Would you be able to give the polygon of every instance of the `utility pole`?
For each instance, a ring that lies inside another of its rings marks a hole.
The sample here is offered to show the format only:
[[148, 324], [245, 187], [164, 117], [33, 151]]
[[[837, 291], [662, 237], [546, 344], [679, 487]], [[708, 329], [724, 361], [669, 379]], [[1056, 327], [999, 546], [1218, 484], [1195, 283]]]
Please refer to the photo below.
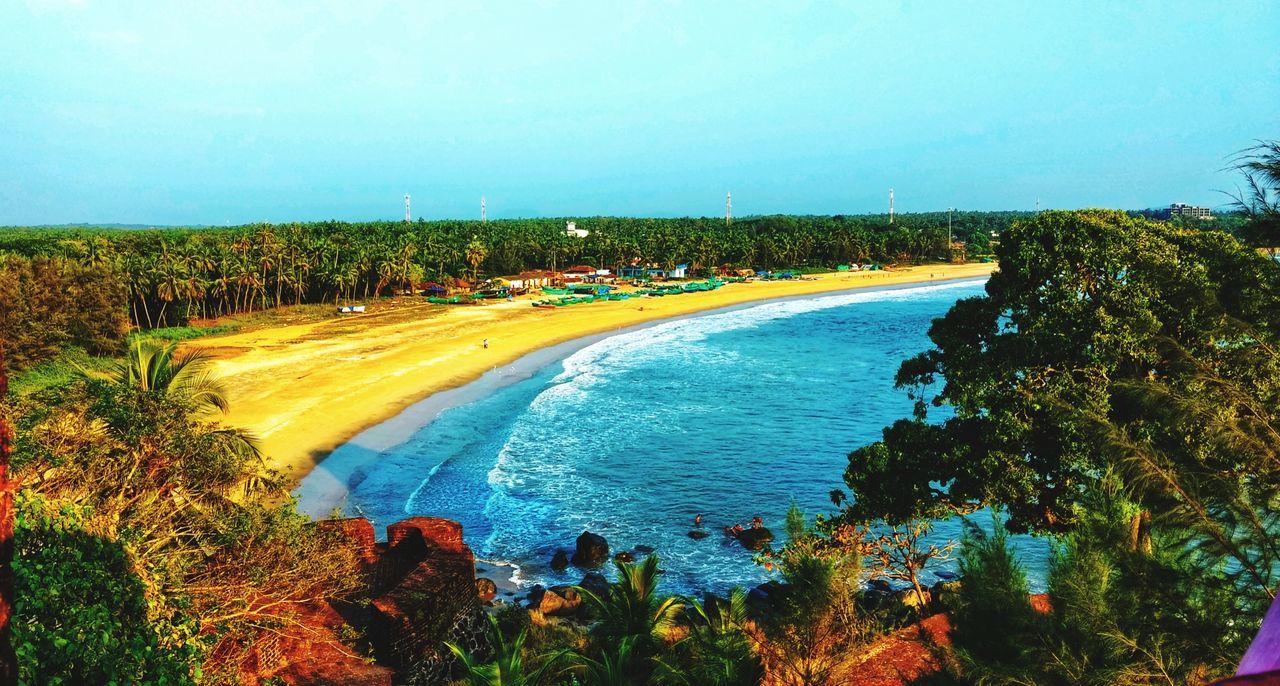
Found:
[[726, 192], [725, 221], [726, 225], [731, 224], [732, 218], [732, 211], [731, 192]]
[[480, 218], [482, 223], [487, 221], [486, 212], [486, 201], [483, 195], [480, 202]]
[[1037, 197], [1035, 201], [1035, 213], [1038, 215], [1040, 212], [1040, 199]]
[[410, 195], [406, 193], [404, 197], [404, 209], [405, 211], [404, 220], [406, 223], [411, 222]]
[[948, 247], [949, 253], [953, 244], [952, 235], [952, 214], [955, 208], [948, 207]]
[[889, 224], [892, 225], [894, 218], [894, 189], [890, 187], [889, 192]]

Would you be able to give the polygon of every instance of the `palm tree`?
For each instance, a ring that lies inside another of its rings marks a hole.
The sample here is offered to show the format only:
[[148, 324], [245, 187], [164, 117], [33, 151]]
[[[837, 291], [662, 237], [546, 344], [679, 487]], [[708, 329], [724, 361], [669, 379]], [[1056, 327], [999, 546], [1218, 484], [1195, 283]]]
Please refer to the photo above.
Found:
[[203, 350], [197, 349], [181, 353], [176, 352], [177, 342], [139, 337], [130, 343], [126, 358], [105, 371], [80, 368], [81, 373], [87, 377], [134, 387], [145, 392], [159, 392], [190, 404], [199, 414], [211, 414], [215, 411], [226, 412], [229, 407], [224, 384], [212, 374], [208, 357]]
[[596, 659], [581, 653], [573, 653], [571, 658], [575, 665], [564, 671], [573, 673], [586, 686], [641, 686], [650, 683], [647, 677], [649, 671], [643, 663], [643, 657], [637, 646], [638, 636], [627, 636], [606, 647]]
[[472, 267], [472, 279], [473, 283], [477, 280], [478, 268], [488, 255], [488, 250], [484, 244], [473, 238], [471, 242], [466, 246], [465, 253], [466, 262]]
[[511, 641], [507, 641], [495, 617], [486, 613], [488, 642], [494, 654], [492, 660], [483, 662], [456, 644], [446, 642], [446, 646], [458, 660], [463, 671], [463, 682], [469, 686], [535, 686], [541, 682], [544, 675], [567, 651], [561, 651], [549, 657], [540, 668], [531, 675], [526, 676], [524, 666], [524, 646], [527, 636], [527, 628], [523, 630]]
[[615, 561], [619, 579], [611, 584], [607, 593], [602, 596], [582, 587], [575, 587], [594, 609], [599, 619], [592, 632], [605, 641], [617, 640], [630, 635], [639, 641], [638, 647], [643, 652], [651, 648], [668, 633], [684, 604], [676, 597], [660, 599], [656, 593], [660, 578], [659, 557], [654, 555], [637, 564]]
[[754, 686], [762, 681], [765, 672], [758, 658], [752, 653], [745, 629], [749, 621], [746, 602], [747, 594], [741, 587], [734, 587], [725, 599], [708, 593], [702, 603], [689, 599], [684, 602], [693, 615], [688, 636], [676, 645], [688, 647], [692, 666], [686, 667], [663, 661], [658, 661], [660, 681], [691, 686]]

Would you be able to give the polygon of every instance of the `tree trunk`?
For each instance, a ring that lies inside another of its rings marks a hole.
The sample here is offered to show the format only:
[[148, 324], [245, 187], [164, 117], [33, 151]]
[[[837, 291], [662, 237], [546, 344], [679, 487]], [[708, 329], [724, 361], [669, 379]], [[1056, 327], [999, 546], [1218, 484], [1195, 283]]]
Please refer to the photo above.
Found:
[[[14, 514], [13, 499], [18, 483], [8, 479], [8, 470], [11, 453], [12, 432], [4, 416], [0, 414], [0, 686], [16, 686], [18, 682], [18, 667], [16, 654], [12, 642], [11, 620], [15, 604], [15, 582], [12, 564], [14, 552]], [[0, 348], [0, 399], [7, 395], [7, 378], [5, 373], [3, 348]]]

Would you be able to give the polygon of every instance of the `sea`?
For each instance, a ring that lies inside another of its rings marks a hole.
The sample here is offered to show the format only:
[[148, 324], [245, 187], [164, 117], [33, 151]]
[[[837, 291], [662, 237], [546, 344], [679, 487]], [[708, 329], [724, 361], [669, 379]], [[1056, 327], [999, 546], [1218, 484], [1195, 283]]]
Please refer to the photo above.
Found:
[[[606, 537], [613, 552], [650, 546], [662, 560], [666, 593], [722, 592], [733, 586], [753, 587], [776, 574], [753, 562], [753, 553], [723, 535], [723, 527], [761, 517], [783, 543], [785, 514], [793, 501], [809, 516], [833, 513], [830, 491], [844, 488], [842, 477], [851, 450], [879, 439], [883, 427], [911, 413], [912, 401], [893, 383], [900, 361], [929, 348], [929, 325], [957, 300], [982, 294], [984, 280], [965, 280], [774, 301], [660, 323], [600, 339], [542, 365], [523, 378], [433, 414], [404, 441], [381, 449], [350, 475], [343, 511], [371, 519], [377, 529], [412, 515], [457, 519], [478, 558], [518, 569], [518, 584], [578, 583], [581, 570], [553, 571], [548, 563], [558, 548], [572, 553], [575, 538], [586, 530]], [[1043, 589], [1049, 551], [1045, 540], [1015, 535], [1013, 544], [1035, 591]], [[937, 521], [929, 540], [940, 545], [962, 538], [961, 520]], [[927, 584], [955, 570], [955, 559], [933, 562], [923, 575]], [[990, 530], [992, 515], [984, 510], [970, 516], [974, 523]], [[689, 537], [699, 514], [708, 537]], [[931, 421], [945, 419], [945, 409], [932, 409]]]

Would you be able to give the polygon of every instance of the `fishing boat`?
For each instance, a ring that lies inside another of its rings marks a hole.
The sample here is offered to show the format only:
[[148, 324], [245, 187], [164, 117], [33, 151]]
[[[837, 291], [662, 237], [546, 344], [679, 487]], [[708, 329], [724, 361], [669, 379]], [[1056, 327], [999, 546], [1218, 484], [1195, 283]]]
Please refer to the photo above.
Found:
[[436, 304], [457, 304], [461, 302], [461, 296], [455, 295], [454, 296], [444, 297], [428, 297], [427, 299], [429, 303]]

